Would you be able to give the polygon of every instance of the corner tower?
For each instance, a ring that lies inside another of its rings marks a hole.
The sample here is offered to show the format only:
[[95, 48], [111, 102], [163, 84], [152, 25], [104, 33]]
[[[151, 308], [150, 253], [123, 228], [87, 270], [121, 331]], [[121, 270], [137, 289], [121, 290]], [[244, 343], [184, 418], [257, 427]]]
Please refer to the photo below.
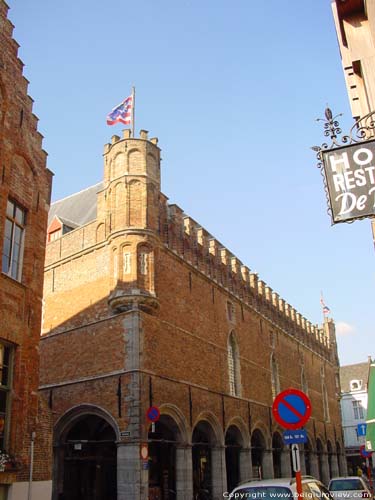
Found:
[[149, 139], [147, 131], [141, 129], [140, 138], [132, 138], [129, 130], [125, 130], [123, 140], [118, 135], [113, 135], [111, 144], [106, 144], [104, 152], [104, 187], [98, 196], [98, 219], [103, 220], [103, 229], [108, 236], [110, 247], [110, 276], [111, 282], [108, 303], [113, 311], [126, 311], [136, 306], [149, 313], [155, 313], [159, 307], [155, 287], [155, 261], [157, 257], [159, 242], [158, 236], [160, 184], [160, 151], [157, 138]]

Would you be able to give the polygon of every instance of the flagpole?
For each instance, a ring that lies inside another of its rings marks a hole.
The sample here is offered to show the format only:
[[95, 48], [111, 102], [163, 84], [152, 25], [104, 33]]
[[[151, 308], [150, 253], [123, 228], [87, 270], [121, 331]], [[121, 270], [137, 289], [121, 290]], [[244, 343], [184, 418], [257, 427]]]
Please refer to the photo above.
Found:
[[132, 90], [132, 137], [135, 138], [135, 88], [133, 85]]

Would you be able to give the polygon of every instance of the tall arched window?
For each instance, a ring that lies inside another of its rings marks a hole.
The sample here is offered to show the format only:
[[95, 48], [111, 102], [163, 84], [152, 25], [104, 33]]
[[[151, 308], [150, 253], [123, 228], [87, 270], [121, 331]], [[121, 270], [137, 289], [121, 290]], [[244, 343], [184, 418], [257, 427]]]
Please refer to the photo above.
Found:
[[278, 369], [278, 365], [274, 354], [272, 354], [271, 357], [271, 380], [272, 394], [273, 400], [280, 391], [280, 386]]
[[228, 369], [229, 387], [229, 391], [231, 395], [236, 396], [240, 396], [240, 376], [239, 353], [237, 343], [234, 335], [232, 331], [229, 337], [228, 342]]
[[324, 419], [327, 423], [330, 420], [329, 409], [328, 395], [325, 380], [325, 370], [323, 365], [322, 365], [320, 370], [321, 378], [322, 402], [323, 400], [323, 411]]

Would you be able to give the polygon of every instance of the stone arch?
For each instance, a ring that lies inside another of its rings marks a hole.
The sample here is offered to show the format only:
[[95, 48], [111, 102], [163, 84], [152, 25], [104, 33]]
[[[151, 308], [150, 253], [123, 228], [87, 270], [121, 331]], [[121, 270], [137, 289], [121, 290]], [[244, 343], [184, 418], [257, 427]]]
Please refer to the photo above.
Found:
[[178, 427], [182, 443], [191, 443], [189, 429], [186, 419], [183, 413], [177, 406], [170, 404], [163, 404], [159, 407], [161, 415], [167, 415], [173, 419]]
[[167, 498], [174, 500], [179, 496], [179, 492], [183, 492], [191, 485], [187, 485], [187, 480], [186, 476], [183, 472], [186, 467], [187, 457], [187, 447], [186, 447], [188, 435], [186, 421], [182, 413], [176, 406], [168, 404], [160, 405], [160, 418], [154, 425], [150, 424], [148, 435], [149, 451], [149, 496], [153, 498]]
[[116, 440], [120, 440], [120, 431], [116, 421], [109, 412], [96, 405], [86, 404], [81, 404], [73, 407], [66, 411], [57, 421], [54, 427], [53, 438], [54, 445], [58, 445], [56, 439], [59, 439], [64, 436], [74, 422], [83, 416], [90, 415], [96, 415], [107, 421], [108, 423], [113, 429], [116, 435]]
[[115, 179], [119, 177], [125, 173], [125, 169], [126, 157], [124, 153], [123, 152], [119, 152], [112, 160], [111, 165], [111, 180]]
[[192, 455], [193, 477], [193, 497], [196, 498], [219, 498], [226, 486], [226, 480], [225, 467], [223, 467], [224, 455], [224, 438], [222, 429], [215, 415], [210, 412], [203, 412], [197, 418], [192, 431]]
[[105, 238], [105, 224], [103, 223], [101, 223], [97, 225], [96, 230], [96, 243], [103, 241]]
[[257, 478], [264, 478], [268, 476], [265, 473], [265, 458], [267, 446], [266, 443], [266, 439], [261, 429], [257, 427], [253, 431], [251, 435], [251, 447], [252, 477]]
[[226, 432], [230, 426], [234, 426], [238, 428], [241, 434], [242, 438], [242, 446], [248, 448], [250, 445], [250, 434], [247, 426], [241, 417], [237, 416], [236, 416], [232, 418], [231, 418], [227, 424], [225, 431]]
[[144, 157], [142, 153], [139, 149], [133, 148], [128, 153], [128, 170], [129, 174], [132, 174], [137, 175], [141, 173], [144, 173]]
[[196, 419], [193, 426], [193, 431], [197, 424], [202, 421], [207, 423], [211, 426], [213, 433], [214, 440], [213, 441], [215, 445], [220, 446], [224, 446], [224, 436], [222, 428], [216, 416], [211, 412], [207, 411], [205, 412], [201, 412]]
[[303, 454], [305, 470], [306, 475], [313, 475], [312, 470], [312, 456], [313, 452], [312, 441], [310, 437], [311, 436], [307, 436], [307, 442], [303, 444]]
[[121, 438], [117, 423], [110, 413], [96, 405], [83, 404], [71, 408], [61, 416], [55, 425], [53, 434], [54, 450], [53, 490], [51, 499], [56, 500], [62, 497], [68, 499], [80, 496], [87, 498], [94, 487], [99, 497], [111, 500], [117, 499], [117, 451], [116, 442]]

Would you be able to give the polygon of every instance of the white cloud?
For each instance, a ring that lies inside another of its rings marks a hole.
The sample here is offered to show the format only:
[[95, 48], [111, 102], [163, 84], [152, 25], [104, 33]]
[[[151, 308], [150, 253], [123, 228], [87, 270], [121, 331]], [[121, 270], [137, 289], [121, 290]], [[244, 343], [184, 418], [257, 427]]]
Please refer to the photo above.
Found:
[[343, 322], [338, 322], [336, 325], [336, 332], [337, 336], [346, 336], [355, 334], [355, 327], [347, 323]]

